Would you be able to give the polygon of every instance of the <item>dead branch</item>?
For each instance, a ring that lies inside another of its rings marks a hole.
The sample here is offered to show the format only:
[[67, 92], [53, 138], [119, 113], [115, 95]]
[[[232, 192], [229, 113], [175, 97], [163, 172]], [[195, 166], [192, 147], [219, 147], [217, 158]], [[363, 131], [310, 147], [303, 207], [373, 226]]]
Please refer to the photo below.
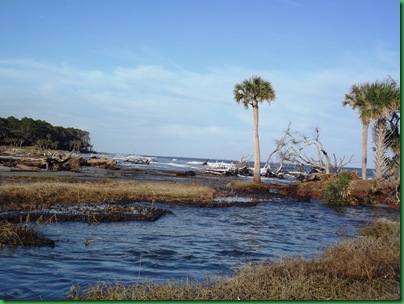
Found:
[[345, 157], [338, 159], [335, 154], [333, 154], [334, 160], [334, 164], [332, 164], [329, 153], [327, 152], [320, 139], [320, 132], [319, 128], [314, 128], [314, 133], [311, 137], [302, 132], [292, 131], [291, 128], [291, 123], [289, 123], [288, 127], [285, 131], [284, 135], [277, 142], [276, 140], [277, 145], [274, 151], [269, 156], [267, 163], [269, 168], [271, 160], [274, 154], [276, 154], [281, 165], [285, 162], [289, 162], [298, 166], [305, 165], [312, 167], [312, 171], [323, 172], [327, 173], [327, 174], [341, 171], [343, 167], [352, 162], [353, 154], [346, 162]]

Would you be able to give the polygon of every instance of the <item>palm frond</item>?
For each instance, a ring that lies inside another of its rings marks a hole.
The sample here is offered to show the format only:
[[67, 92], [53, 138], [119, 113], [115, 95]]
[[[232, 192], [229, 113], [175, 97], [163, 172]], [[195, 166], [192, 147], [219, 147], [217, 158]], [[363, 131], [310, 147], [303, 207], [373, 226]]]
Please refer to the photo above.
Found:
[[243, 103], [244, 107], [247, 109], [249, 105], [256, 105], [260, 102], [263, 102], [265, 100], [269, 102], [273, 101], [276, 97], [275, 92], [270, 82], [262, 79], [262, 78], [257, 76], [253, 76], [249, 79], [245, 79], [240, 83], [236, 83], [233, 90], [234, 98], [237, 103]]

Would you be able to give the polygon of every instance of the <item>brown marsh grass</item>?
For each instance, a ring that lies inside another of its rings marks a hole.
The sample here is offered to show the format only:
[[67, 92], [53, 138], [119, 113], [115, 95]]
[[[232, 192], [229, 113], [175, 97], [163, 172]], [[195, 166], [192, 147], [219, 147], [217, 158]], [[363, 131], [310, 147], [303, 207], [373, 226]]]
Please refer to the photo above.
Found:
[[[39, 225], [41, 221], [37, 221], [36, 223], [29, 223], [29, 216], [26, 221], [18, 224], [10, 223], [6, 220], [0, 221], [0, 246], [42, 246], [44, 245], [49, 246], [54, 246], [55, 242], [42, 235]], [[52, 221], [52, 219], [49, 220]]]
[[65, 205], [68, 204], [78, 204], [92, 202], [98, 203], [123, 200], [157, 202], [171, 203], [180, 202], [209, 202], [213, 200], [215, 191], [210, 187], [194, 184], [187, 184], [148, 182], [126, 181], [93, 181], [77, 182], [53, 180], [53, 181], [6, 182], [0, 183], [0, 210], [13, 210], [47, 208], [52, 205], [57, 204]]
[[400, 222], [388, 220], [371, 223], [354, 239], [345, 240], [334, 246], [325, 249], [320, 257], [308, 260], [300, 258], [287, 258], [274, 263], [248, 264], [240, 268], [234, 275], [213, 281], [207, 279], [205, 283], [183, 282], [169, 282], [162, 284], [150, 282], [128, 286], [117, 283], [100, 283], [84, 291], [77, 290], [74, 286], [67, 298], [78, 300], [248, 300], [400, 300]]

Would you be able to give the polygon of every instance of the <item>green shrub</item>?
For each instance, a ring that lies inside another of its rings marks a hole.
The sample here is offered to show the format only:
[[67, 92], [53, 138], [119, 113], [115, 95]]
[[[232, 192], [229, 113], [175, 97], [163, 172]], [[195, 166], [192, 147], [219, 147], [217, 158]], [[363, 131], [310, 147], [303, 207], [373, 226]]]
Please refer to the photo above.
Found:
[[350, 195], [350, 183], [354, 176], [351, 172], [347, 171], [342, 171], [344, 172], [339, 173], [335, 178], [331, 179], [324, 185], [323, 189], [324, 203], [332, 205], [349, 205], [351, 200]]

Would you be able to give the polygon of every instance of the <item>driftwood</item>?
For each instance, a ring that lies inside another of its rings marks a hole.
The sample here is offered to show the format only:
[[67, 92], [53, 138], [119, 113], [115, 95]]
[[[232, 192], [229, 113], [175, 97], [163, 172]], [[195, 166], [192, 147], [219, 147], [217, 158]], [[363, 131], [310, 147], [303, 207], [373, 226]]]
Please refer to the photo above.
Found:
[[103, 158], [101, 159], [94, 158], [90, 159], [86, 162], [89, 166], [107, 169], [112, 169], [110, 170], [116, 169], [115, 166], [117, 163], [117, 161], [112, 159]]
[[26, 171], [39, 171], [40, 169], [38, 167], [34, 166], [30, 166], [18, 163], [15, 167], [19, 169], [19, 170]]
[[110, 160], [105, 158], [101, 159], [91, 159], [87, 161], [73, 152], [59, 151], [43, 151], [39, 150], [17, 149], [16, 148], [8, 149], [4, 148], [0, 150], [0, 166], [10, 167], [15, 170], [28, 171], [38, 171], [42, 170], [51, 171], [69, 171], [80, 172], [83, 166], [89, 166], [108, 169], [116, 169], [115, 166], [118, 163], [114, 160]]

